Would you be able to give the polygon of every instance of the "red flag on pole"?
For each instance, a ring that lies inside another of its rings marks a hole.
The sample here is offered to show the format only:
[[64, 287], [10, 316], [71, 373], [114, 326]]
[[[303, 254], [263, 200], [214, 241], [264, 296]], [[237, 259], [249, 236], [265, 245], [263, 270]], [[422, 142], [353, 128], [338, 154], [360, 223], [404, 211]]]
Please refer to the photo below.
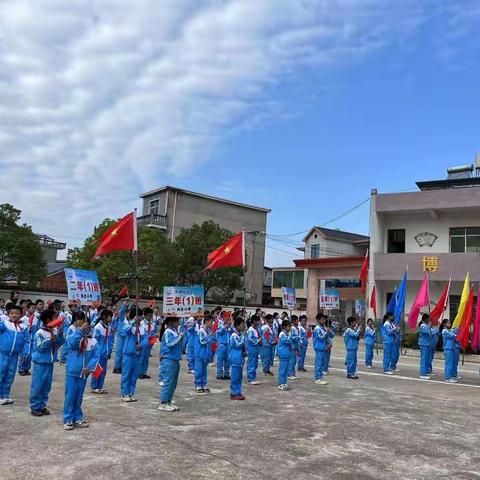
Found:
[[48, 323], [47, 326], [48, 327], [52, 328], [59, 327], [63, 324], [64, 320], [65, 319], [60, 317]]
[[377, 312], [376, 293], [376, 285], [374, 285], [373, 288], [371, 295], [370, 303], [370, 307], [371, 307], [374, 313], [374, 317], [376, 320], [377, 316]]
[[470, 289], [470, 292], [467, 301], [463, 317], [456, 337], [460, 344], [463, 350], [468, 346], [469, 340], [470, 325], [471, 325], [473, 309], [473, 289]]
[[366, 287], [368, 275], [369, 265], [369, 258], [368, 249], [367, 251], [361, 268], [360, 275], [360, 279], [362, 291], [364, 294], [366, 291]]
[[125, 250], [137, 251], [137, 234], [136, 215], [134, 211], [121, 219], [107, 230], [100, 238], [100, 244], [94, 256], [94, 258], [114, 251]]
[[208, 266], [204, 269], [206, 270], [226, 267], [245, 266], [244, 231], [237, 234], [225, 243], [208, 255]]
[[477, 351], [480, 343], [480, 289], [477, 298], [477, 303], [475, 315], [475, 319], [473, 328], [472, 343], [472, 347], [475, 352]]
[[433, 325], [437, 325], [439, 321], [442, 317], [447, 307], [448, 301], [448, 297], [450, 286], [450, 281], [445, 287], [437, 304], [431, 311], [430, 316], [432, 326]]
[[127, 286], [125, 286], [119, 291], [118, 295], [119, 299], [126, 298], [130, 297], [129, 296], [129, 294]]
[[99, 379], [101, 377], [103, 370], [102, 366], [99, 364], [98, 363], [95, 369], [92, 374], [92, 378], [93, 376], [95, 379]]

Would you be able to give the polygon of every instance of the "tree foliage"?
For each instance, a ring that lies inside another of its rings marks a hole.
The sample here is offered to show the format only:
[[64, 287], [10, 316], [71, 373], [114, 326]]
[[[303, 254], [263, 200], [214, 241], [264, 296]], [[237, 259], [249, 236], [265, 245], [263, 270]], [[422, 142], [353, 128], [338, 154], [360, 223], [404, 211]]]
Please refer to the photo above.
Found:
[[19, 224], [21, 216], [21, 211], [8, 204], [0, 204], [0, 280], [8, 280], [15, 281], [17, 286], [36, 286], [46, 274], [46, 262], [40, 245], [36, 236], [32, 231], [31, 227], [25, 224]]

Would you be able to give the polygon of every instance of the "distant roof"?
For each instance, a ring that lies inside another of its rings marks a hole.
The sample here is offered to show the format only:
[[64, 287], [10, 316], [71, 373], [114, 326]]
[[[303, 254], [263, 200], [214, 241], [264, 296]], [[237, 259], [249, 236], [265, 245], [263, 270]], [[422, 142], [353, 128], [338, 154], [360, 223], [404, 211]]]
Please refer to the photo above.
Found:
[[169, 185], [143, 193], [138, 197], [142, 198], [166, 191], [168, 190], [177, 192], [208, 199], [219, 202], [226, 203], [242, 207], [256, 210], [261, 211], [268, 213], [271, 212], [271, 209], [255, 206], [234, 201], [204, 194], [187, 190], [181, 189], [176, 187], [168, 186]]
[[467, 178], [446, 179], [442, 180], [422, 181], [416, 182], [416, 184], [421, 191], [432, 190], [436, 190], [458, 188], [465, 188], [469, 187], [480, 186], [480, 177], [471, 177]]
[[303, 239], [304, 243], [310, 235], [315, 231], [319, 231], [324, 237], [341, 241], [355, 243], [361, 243], [369, 241], [369, 237], [364, 235], [343, 231], [334, 229], [330, 229], [316, 226], [312, 228]]
[[61, 261], [59, 262], [47, 263], [47, 275], [50, 275], [58, 272], [63, 270], [65, 268], [66, 264], [66, 262], [65, 261]]

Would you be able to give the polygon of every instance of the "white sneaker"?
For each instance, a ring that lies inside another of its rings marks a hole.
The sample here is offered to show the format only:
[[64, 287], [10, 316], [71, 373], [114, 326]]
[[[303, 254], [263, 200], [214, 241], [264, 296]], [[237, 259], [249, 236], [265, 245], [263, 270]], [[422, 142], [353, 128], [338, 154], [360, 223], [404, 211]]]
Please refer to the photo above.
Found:
[[394, 372], [390, 371], [388, 371], [383, 373], [386, 375], [394, 375]]
[[371, 369], [374, 367], [370, 365], [367, 365], [366, 368]]
[[[464, 377], [460, 376], [456, 375], [458, 376], [454, 377], [456, 380], [460, 380]], [[13, 403], [14, 402], [9, 399], [9, 403]]]
[[279, 385], [278, 388], [278, 390], [283, 390], [281, 391], [285, 390], [285, 385]]
[[136, 402], [138, 401], [136, 397], [133, 395], [131, 395], [130, 398], [130, 402]]
[[430, 380], [431, 378], [429, 376], [425, 375], [420, 375], [419, 378], [423, 380]]
[[323, 374], [326, 375], [330, 375], [330, 372], [328, 371], [324, 371]]
[[178, 406], [174, 405], [171, 403], [169, 404], [168, 404], [171, 409], [171, 411], [178, 411], [181, 409]]
[[437, 374], [433, 372], [432, 372], [428, 375], [433, 376], [437, 376]]
[[322, 379], [317, 379], [319, 380], [315, 380], [315, 384], [322, 385], [327, 385], [328, 383], [327, 381]]
[[260, 382], [255, 380], [254, 381], [248, 382], [248, 384], [253, 385], [260, 385]]
[[291, 380], [297, 380], [301, 377], [295, 376], [288, 376], [288, 379]]
[[74, 428], [73, 422], [68, 422], [64, 424], [64, 430], [73, 430]]
[[400, 369], [396, 368], [392, 371], [396, 372], [400, 372]]
[[458, 383], [458, 381], [456, 379], [452, 378], [444, 381], [447, 383]]
[[0, 405], [7, 405], [9, 403], [8, 400], [9, 399], [2, 398], [4, 399], [0, 399]]
[[173, 411], [169, 409], [169, 405], [166, 403], [162, 403], [158, 406], [158, 410], [160, 411], [164, 411], [168, 412]]
[[10, 398], [5, 399], [7, 400], [7, 404], [13, 404], [14, 402], [14, 400]]
[[122, 401], [127, 402], [131, 402], [131, 400], [129, 396], [127, 395], [122, 395], [121, 398]]

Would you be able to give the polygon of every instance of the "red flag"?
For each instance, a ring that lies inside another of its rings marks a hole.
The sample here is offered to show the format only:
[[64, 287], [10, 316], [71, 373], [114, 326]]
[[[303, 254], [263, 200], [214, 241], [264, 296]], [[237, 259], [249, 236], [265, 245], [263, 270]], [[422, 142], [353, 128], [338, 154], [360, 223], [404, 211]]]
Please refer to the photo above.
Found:
[[92, 374], [92, 377], [96, 379], [98, 379], [101, 377], [103, 370], [102, 366], [99, 364], [98, 363], [95, 369]]
[[477, 351], [480, 343], [480, 290], [479, 293], [477, 297], [477, 304], [476, 308], [474, 325], [473, 329], [472, 340], [472, 347], [475, 352]]
[[437, 325], [440, 319], [443, 315], [447, 307], [448, 301], [448, 295], [450, 287], [450, 281], [445, 287], [437, 304], [430, 312], [431, 325]]
[[216, 333], [218, 329], [219, 325], [219, 321], [217, 320], [216, 319], [213, 323], [212, 328], [212, 333]]
[[307, 331], [307, 338], [309, 339], [313, 337], [313, 333], [311, 329], [309, 328]]
[[468, 346], [469, 340], [470, 325], [471, 325], [473, 309], [473, 289], [470, 289], [470, 291], [466, 305], [463, 317], [456, 337], [461, 345], [462, 349], [464, 349]]
[[360, 277], [362, 292], [365, 293], [366, 291], [366, 287], [368, 275], [369, 265], [369, 258], [368, 249], [363, 262], [360, 273]]
[[52, 328], [59, 327], [63, 324], [64, 319], [62, 318], [58, 318], [48, 323], [47, 326], [48, 327]]
[[267, 340], [270, 340], [271, 336], [270, 331], [267, 330], [264, 335]]
[[118, 296], [120, 299], [123, 298], [128, 298], [129, 296], [129, 294], [127, 286], [125, 286], [119, 291]]
[[108, 229], [100, 238], [100, 244], [93, 258], [115, 251], [124, 250], [137, 250], [137, 239], [136, 216], [135, 212], [132, 212], [124, 217]]
[[377, 312], [376, 293], [376, 285], [374, 285], [373, 288], [371, 295], [370, 303], [370, 307], [371, 307], [374, 313], [374, 317], [376, 320], [377, 316]]
[[204, 269], [206, 270], [226, 267], [245, 266], [244, 248], [244, 232], [242, 231], [235, 235], [227, 242], [208, 255], [208, 266]]
[[156, 343], [158, 339], [158, 337], [154, 336], [150, 337], [149, 336], [148, 342], [150, 346], [154, 346]]
[[154, 307], [156, 302], [155, 300], [152, 300], [148, 302], [147, 306], [151, 308], [153, 308]]

